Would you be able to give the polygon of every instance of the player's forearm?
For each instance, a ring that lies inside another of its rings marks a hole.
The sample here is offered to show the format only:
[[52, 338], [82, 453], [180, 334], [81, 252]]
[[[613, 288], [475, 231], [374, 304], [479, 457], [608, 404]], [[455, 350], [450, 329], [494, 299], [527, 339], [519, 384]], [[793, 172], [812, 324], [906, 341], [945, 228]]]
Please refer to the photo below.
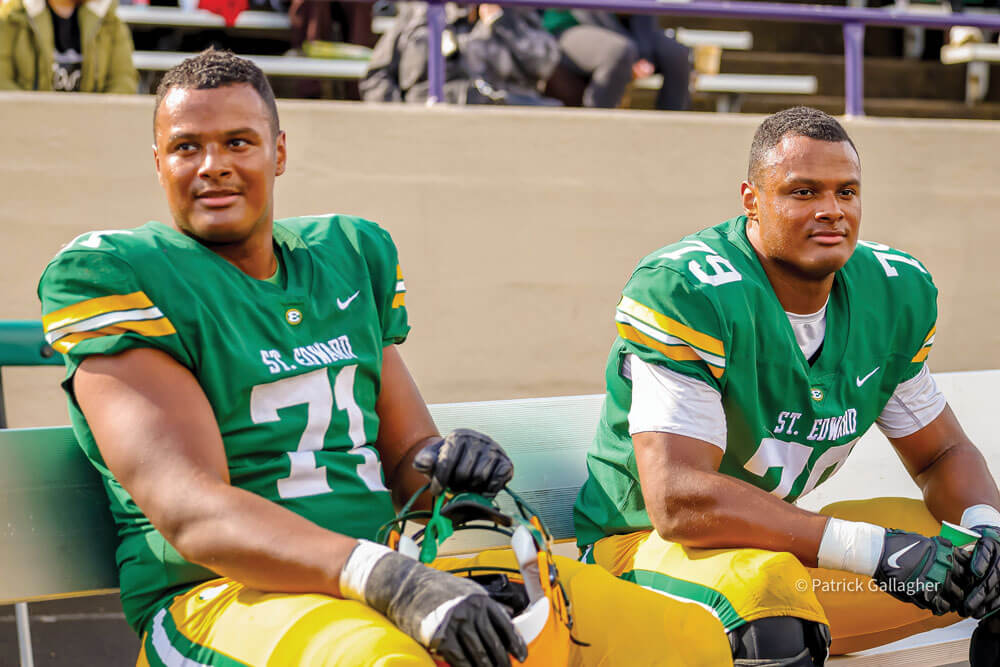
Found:
[[344, 564], [357, 542], [352, 538], [327, 530], [260, 496], [222, 483], [198, 489], [198, 496], [190, 495], [191, 489], [182, 492], [189, 498], [198, 498], [194, 503], [175, 497], [170, 514], [153, 523], [184, 558], [258, 590], [266, 591], [323, 593], [339, 596], [339, 578]]
[[[428, 483], [428, 476], [413, 468], [413, 461], [417, 454], [426, 446], [440, 440], [439, 434], [420, 439], [420, 440], [410, 447], [393, 472], [392, 478], [388, 480], [394, 504], [398, 507], [402, 507], [419, 489]], [[413, 509], [431, 509], [431, 495], [426, 493], [414, 504]]]
[[965, 509], [977, 505], [987, 505], [1000, 509], [1000, 493], [983, 456], [976, 447], [966, 440], [949, 448], [929, 466], [914, 477], [923, 494], [926, 506], [937, 519], [959, 523]]
[[791, 552], [807, 566], [815, 566], [819, 547], [828, 517], [806, 511], [739, 480], [714, 472], [688, 470], [671, 474], [658, 485], [663, 490], [655, 497], [644, 491], [648, 510], [654, 526], [662, 538], [692, 547], [709, 548], [755, 548]]

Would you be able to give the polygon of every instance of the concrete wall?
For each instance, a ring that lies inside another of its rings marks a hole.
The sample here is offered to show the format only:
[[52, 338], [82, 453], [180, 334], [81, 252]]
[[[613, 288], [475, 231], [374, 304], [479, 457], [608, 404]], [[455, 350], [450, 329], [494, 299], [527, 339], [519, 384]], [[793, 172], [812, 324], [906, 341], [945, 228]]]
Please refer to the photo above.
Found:
[[[429, 402], [601, 392], [604, 360], [614, 334], [612, 315], [619, 291], [636, 261], [653, 249], [740, 212], [738, 190], [751, 137], [760, 118], [736, 115], [479, 109], [431, 109], [282, 101], [282, 123], [289, 136], [289, 171], [278, 180], [278, 216], [336, 211], [370, 217], [391, 231], [400, 249], [414, 333], [402, 351]], [[847, 122], [863, 157], [865, 210], [862, 237], [898, 246], [924, 259], [941, 289], [939, 331], [931, 361], [934, 371], [1000, 368], [1000, 313], [994, 255], [1000, 244], [1000, 192], [995, 165], [1000, 152], [1000, 123], [863, 119]], [[151, 98], [5, 94], [0, 99], [4, 130], [0, 137], [0, 295], [0, 318], [38, 318], [35, 283], [44, 264], [64, 243], [82, 231], [129, 227], [168, 216], [151, 164]], [[66, 423], [55, 369], [9, 369], [4, 376], [12, 425]]]

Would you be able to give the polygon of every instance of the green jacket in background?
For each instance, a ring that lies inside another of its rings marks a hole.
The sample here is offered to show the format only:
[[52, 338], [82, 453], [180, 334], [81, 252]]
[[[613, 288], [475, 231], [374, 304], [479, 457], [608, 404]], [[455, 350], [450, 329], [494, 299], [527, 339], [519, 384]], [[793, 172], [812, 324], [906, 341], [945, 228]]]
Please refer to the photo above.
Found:
[[[53, 87], [53, 72], [55, 39], [52, 19], [45, 0], [6, 0], [0, 8], [0, 90], [30, 90], [51, 91]], [[132, 62], [133, 44], [129, 27], [118, 18], [115, 10], [116, 0], [90, 0], [79, 7], [77, 14], [80, 26], [82, 56], [80, 92], [131, 94], [137, 92], [138, 76]]]

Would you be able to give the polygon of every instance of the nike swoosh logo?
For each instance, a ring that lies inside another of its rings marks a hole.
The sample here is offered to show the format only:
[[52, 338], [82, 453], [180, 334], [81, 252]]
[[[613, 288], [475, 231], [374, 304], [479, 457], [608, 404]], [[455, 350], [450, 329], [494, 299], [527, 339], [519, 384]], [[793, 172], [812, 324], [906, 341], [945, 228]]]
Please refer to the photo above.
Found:
[[880, 370], [880, 367], [877, 367], [868, 374], [862, 378], [856, 376], [856, 384], [859, 389], [871, 376]]
[[342, 310], [346, 309], [355, 298], [359, 296], [360, 291], [356, 291], [356, 292], [346, 299], [342, 301], [339, 297], [336, 301], [338, 307]]
[[893, 569], [898, 569], [900, 566], [898, 562], [898, 559], [910, 550], [918, 545], [918, 542], [915, 542], [902, 549], [892, 554], [887, 561], [888, 566]]

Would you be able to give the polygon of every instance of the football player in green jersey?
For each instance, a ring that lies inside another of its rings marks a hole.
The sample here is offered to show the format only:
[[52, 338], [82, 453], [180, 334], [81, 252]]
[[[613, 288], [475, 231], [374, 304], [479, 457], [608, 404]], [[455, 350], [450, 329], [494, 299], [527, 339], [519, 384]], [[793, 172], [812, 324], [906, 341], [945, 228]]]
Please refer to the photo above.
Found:
[[[770, 116], [758, 128], [751, 148], [748, 177], [741, 187], [744, 214], [654, 252], [641, 261], [625, 287], [615, 315], [619, 333], [606, 368], [607, 395], [598, 432], [588, 458], [588, 476], [575, 505], [577, 539], [587, 558], [628, 580], [712, 607], [727, 629], [736, 664], [822, 665], [832, 637], [835, 654], [862, 649], [957, 620], [957, 614], [981, 616], [996, 598], [997, 553], [993, 539], [1000, 524], [1000, 495], [981, 454], [967, 438], [924, 364], [935, 336], [936, 290], [925, 267], [912, 256], [881, 244], [858, 241], [861, 212], [861, 165], [855, 145], [835, 118], [802, 106]], [[838, 503], [814, 514], [793, 503], [835, 473], [873, 422], [886, 434], [923, 494], [924, 502], [902, 499]], [[949, 542], [937, 537], [943, 521], [958, 522], [982, 535], [974, 568], [958, 561]]]
[[[143, 637], [139, 665], [417, 665], [432, 667], [435, 654], [455, 667], [508, 664], [531, 655], [505, 608], [473, 582], [427, 566], [373, 541], [380, 526], [430, 478], [432, 489], [495, 494], [513, 475], [510, 459], [490, 437], [463, 428], [441, 438], [396, 347], [408, 336], [404, 281], [391, 237], [374, 223], [340, 214], [272, 220], [274, 179], [286, 169], [286, 142], [268, 81], [256, 66], [229, 53], [206, 51], [165, 74], [158, 90], [154, 122], [156, 169], [173, 217], [172, 223], [84, 234], [63, 248], [46, 269], [39, 284], [47, 340], [67, 358], [66, 387], [75, 434], [105, 482], [121, 541], [117, 552], [125, 617]], [[637, 654], [639, 619], [659, 618], [658, 636], [677, 630], [707, 637], [676, 649], [667, 664], [712, 666], [729, 660], [722, 626], [711, 615], [622, 582], [596, 566], [559, 559], [559, 575], [574, 606], [574, 633], [588, 642], [573, 648], [576, 663], [620, 664]], [[507, 551], [467, 558], [469, 564], [517, 563]], [[629, 600], [628, 609], [607, 619], [606, 598]]]

